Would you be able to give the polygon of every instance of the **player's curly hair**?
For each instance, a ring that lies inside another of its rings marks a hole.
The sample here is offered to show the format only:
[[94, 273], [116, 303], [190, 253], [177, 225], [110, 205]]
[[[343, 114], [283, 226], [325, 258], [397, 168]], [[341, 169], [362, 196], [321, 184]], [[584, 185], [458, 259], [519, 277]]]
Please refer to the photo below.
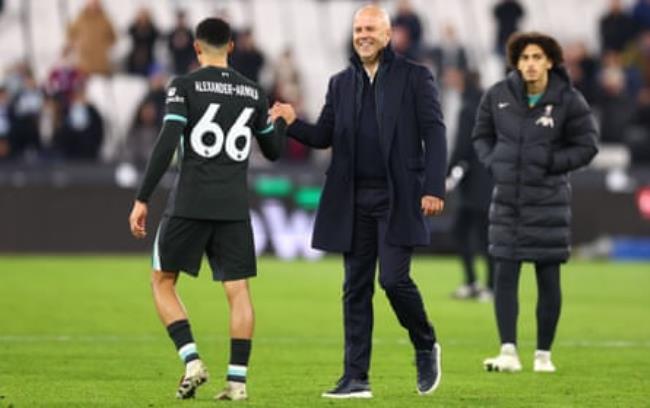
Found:
[[537, 45], [542, 49], [544, 53], [552, 62], [554, 66], [561, 65], [564, 61], [562, 48], [555, 39], [547, 35], [537, 32], [518, 32], [511, 35], [508, 40], [506, 45], [507, 55], [507, 60], [508, 64], [511, 68], [516, 69], [518, 61], [523, 51], [528, 45], [533, 44]]

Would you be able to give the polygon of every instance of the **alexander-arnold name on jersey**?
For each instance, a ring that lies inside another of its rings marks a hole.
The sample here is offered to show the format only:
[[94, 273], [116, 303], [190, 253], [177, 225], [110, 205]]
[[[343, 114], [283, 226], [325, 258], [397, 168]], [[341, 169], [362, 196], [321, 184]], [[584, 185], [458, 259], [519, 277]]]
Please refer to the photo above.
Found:
[[217, 93], [227, 95], [233, 95], [252, 98], [257, 101], [259, 97], [257, 89], [248, 85], [227, 83], [212, 81], [195, 81], [195, 91], [200, 92], [204, 92]]

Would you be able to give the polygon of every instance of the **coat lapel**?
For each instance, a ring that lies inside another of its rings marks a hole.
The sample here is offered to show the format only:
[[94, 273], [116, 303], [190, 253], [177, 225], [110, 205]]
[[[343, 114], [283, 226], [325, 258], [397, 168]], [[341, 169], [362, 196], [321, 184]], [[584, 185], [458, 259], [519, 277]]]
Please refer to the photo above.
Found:
[[391, 150], [390, 147], [396, 132], [394, 131], [402, 104], [402, 96], [406, 83], [406, 70], [403, 64], [399, 64], [398, 61], [394, 61], [383, 74], [379, 79], [379, 95], [376, 95], [378, 99], [378, 110], [380, 133], [380, 141], [385, 159], [388, 160], [388, 154]]
[[[356, 113], [357, 107], [356, 99], [356, 95], [353, 97], [344, 97], [340, 99], [343, 118], [343, 132], [350, 153], [354, 151], [354, 139], [356, 131], [357, 121], [357, 117]], [[349, 95], [349, 90], [356, 90], [356, 73], [354, 69], [349, 69], [349, 74], [345, 76], [345, 82], [342, 86], [343, 92], [340, 94]]]

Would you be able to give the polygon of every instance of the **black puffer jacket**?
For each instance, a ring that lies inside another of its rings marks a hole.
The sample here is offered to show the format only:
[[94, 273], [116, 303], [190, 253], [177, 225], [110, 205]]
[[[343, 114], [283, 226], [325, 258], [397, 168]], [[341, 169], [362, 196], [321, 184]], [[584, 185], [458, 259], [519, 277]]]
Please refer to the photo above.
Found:
[[484, 96], [477, 115], [477, 121], [472, 135], [473, 143], [480, 160], [490, 169], [495, 182], [490, 209], [489, 250], [494, 257], [512, 260], [539, 262], [563, 262], [568, 259], [570, 246], [571, 191], [568, 179], [568, 172], [587, 165], [597, 152], [596, 143], [597, 130], [595, 121], [588, 105], [580, 93], [572, 87], [564, 68], [555, 68], [550, 72], [547, 90], [534, 108], [528, 108], [525, 86], [518, 71], [511, 72], [506, 79], [493, 86]]

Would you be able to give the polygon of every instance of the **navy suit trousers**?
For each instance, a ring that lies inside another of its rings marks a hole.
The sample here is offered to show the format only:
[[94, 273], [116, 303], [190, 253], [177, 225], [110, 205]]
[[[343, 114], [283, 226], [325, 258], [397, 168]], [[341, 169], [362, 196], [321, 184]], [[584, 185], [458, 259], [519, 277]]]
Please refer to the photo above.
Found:
[[384, 189], [361, 188], [356, 190], [355, 199], [354, 227], [351, 251], [344, 254], [345, 277], [343, 291], [343, 304], [345, 339], [344, 374], [347, 378], [367, 379], [369, 370], [373, 324], [373, 309], [372, 300], [374, 292], [375, 270], [379, 259], [379, 280], [400, 323], [409, 333], [410, 339], [416, 350], [431, 350], [435, 342], [435, 332], [427, 317], [421, 296], [410, 275], [410, 264], [413, 248], [388, 244], [386, 238], [388, 219], [389, 193]]

